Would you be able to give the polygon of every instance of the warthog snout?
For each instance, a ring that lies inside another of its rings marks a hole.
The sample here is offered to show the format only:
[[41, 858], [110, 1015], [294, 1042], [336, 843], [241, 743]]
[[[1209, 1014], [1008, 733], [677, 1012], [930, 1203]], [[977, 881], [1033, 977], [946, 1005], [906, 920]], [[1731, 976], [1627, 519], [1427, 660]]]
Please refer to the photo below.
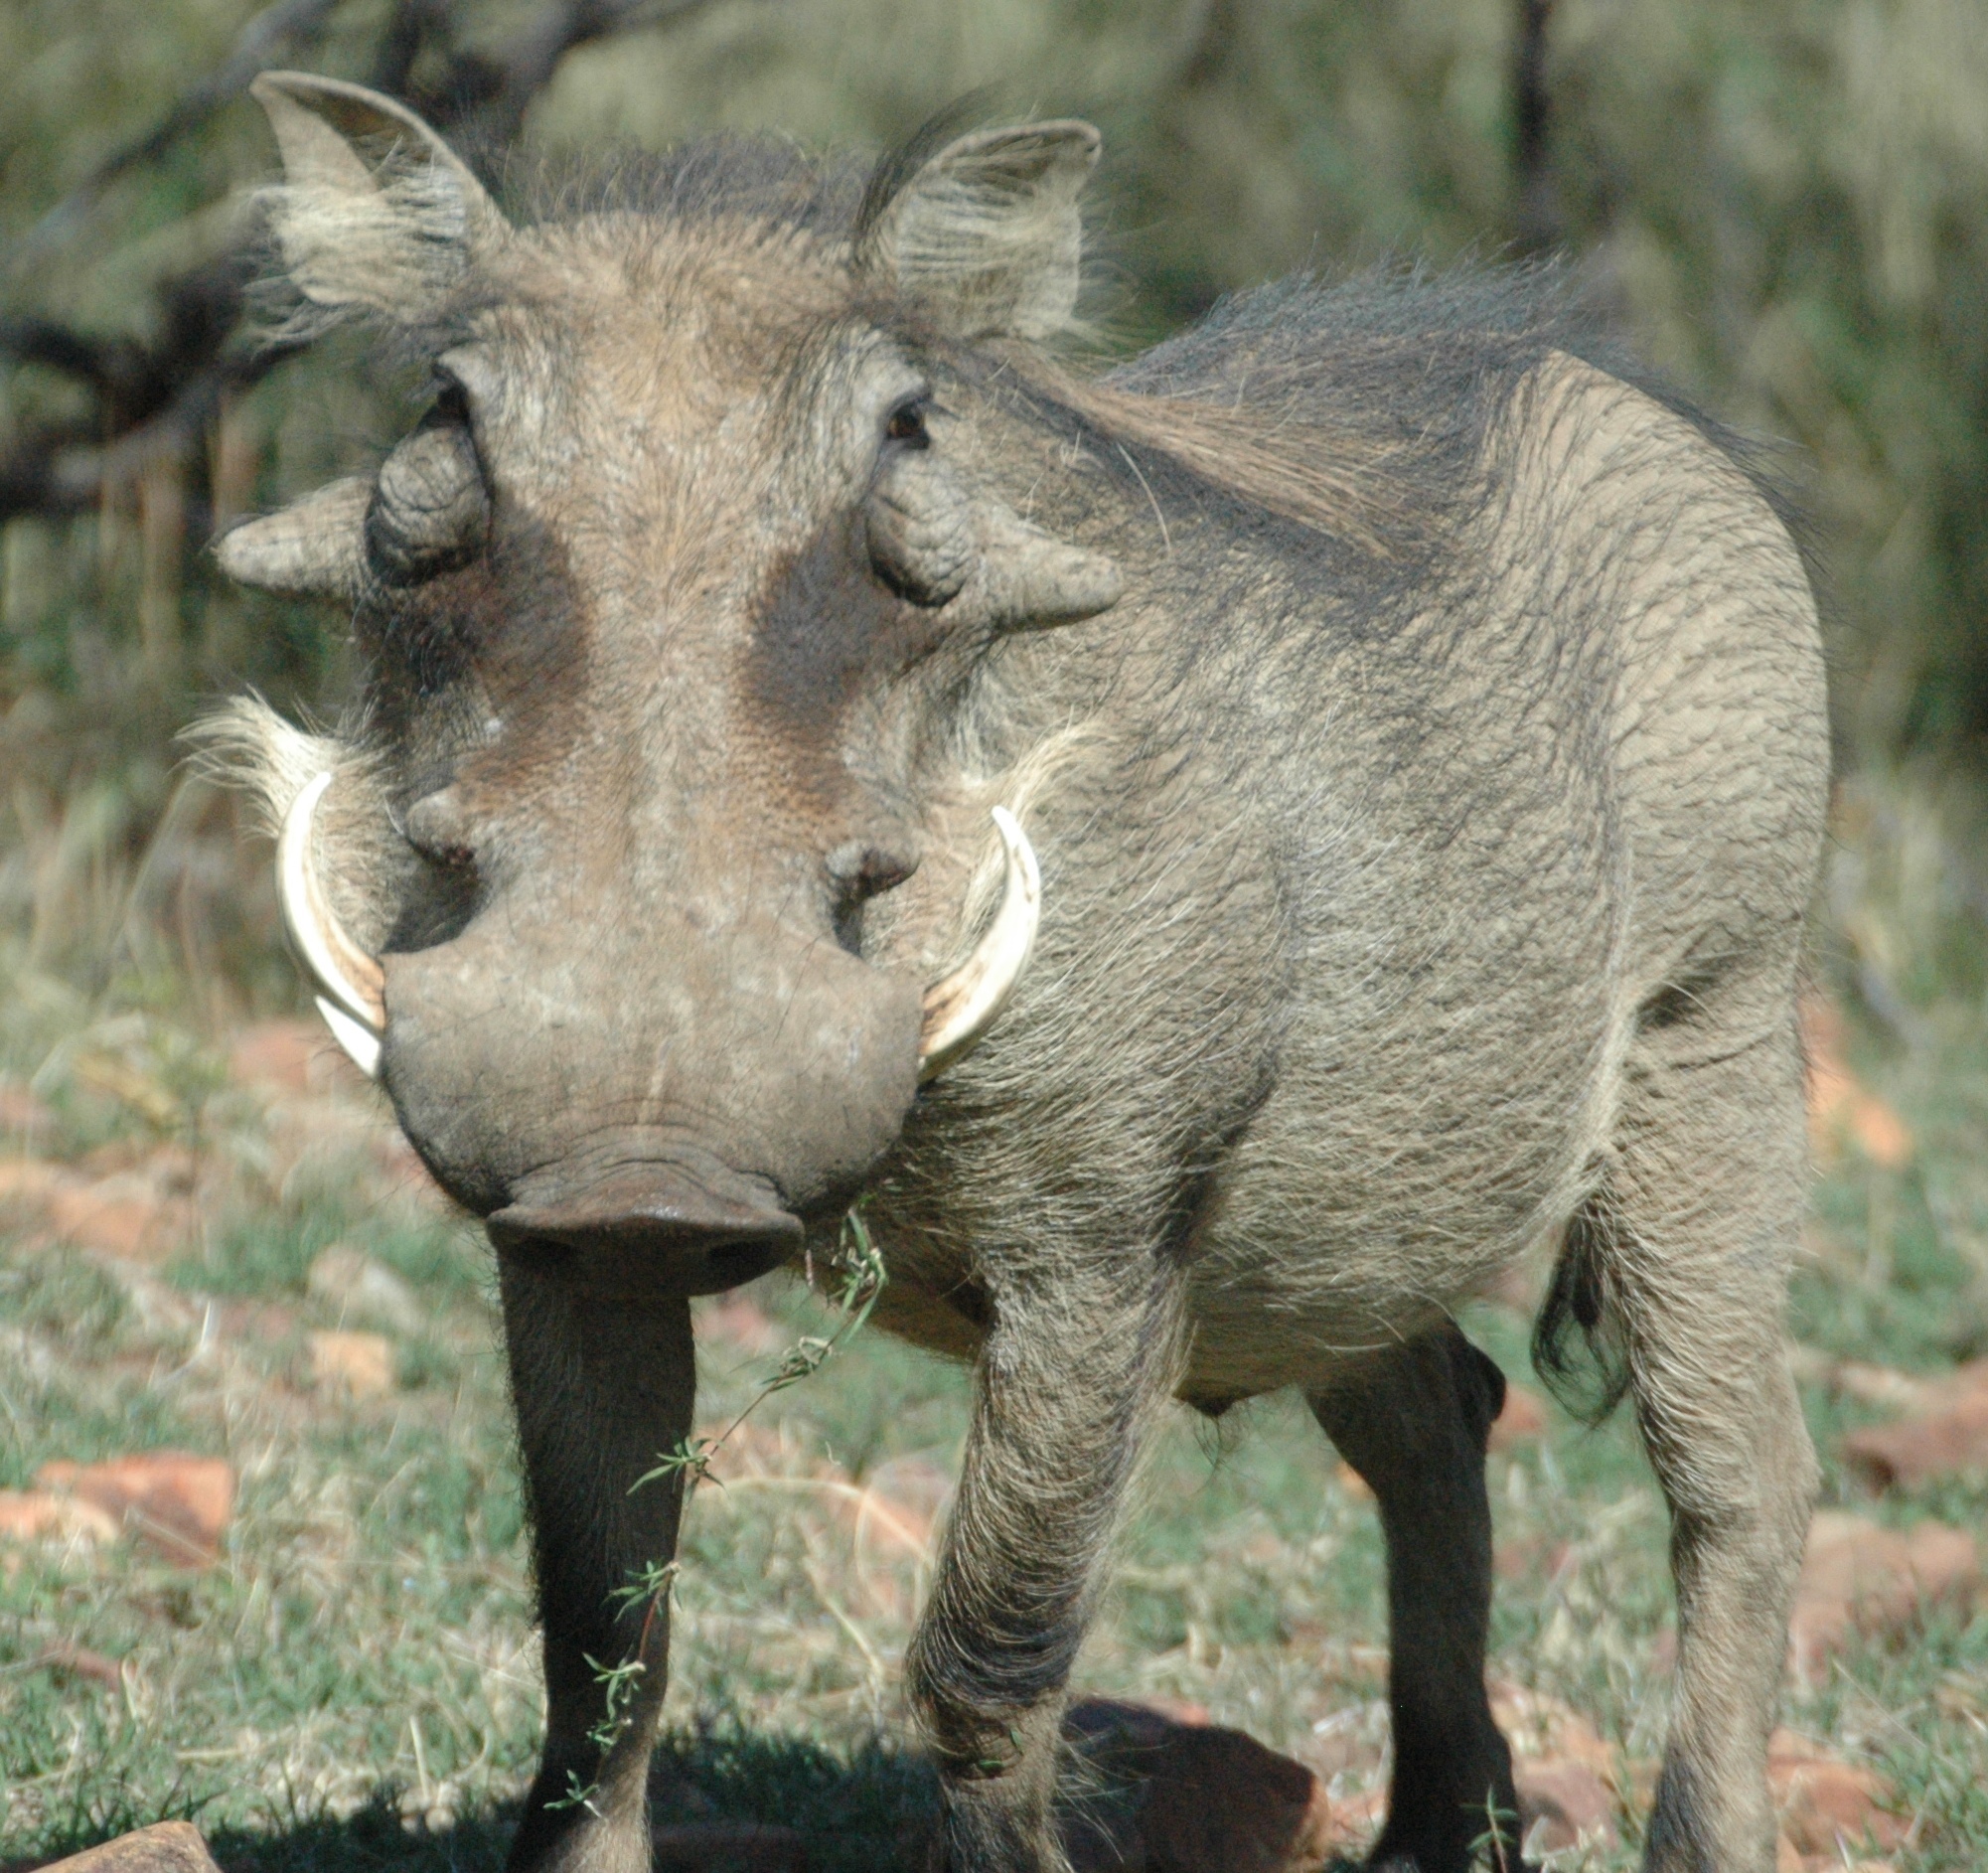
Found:
[[496, 898], [455, 940], [385, 958], [382, 1076], [414, 1145], [450, 1191], [486, 1218], [501, 1247], [520, 1252], [540, 1241], [596, 1264], [595, 1276], [683, 1294], [717, 1291], [762, 1273], [801, 1247], [806, 1223], [831, 1224], [898, 1133], [916, 1089], [920, 1004], [916, 982], [866, 966], [828, 937], [763, 919], [730, 921], [696, 904], [583, 931], [532, 904]]

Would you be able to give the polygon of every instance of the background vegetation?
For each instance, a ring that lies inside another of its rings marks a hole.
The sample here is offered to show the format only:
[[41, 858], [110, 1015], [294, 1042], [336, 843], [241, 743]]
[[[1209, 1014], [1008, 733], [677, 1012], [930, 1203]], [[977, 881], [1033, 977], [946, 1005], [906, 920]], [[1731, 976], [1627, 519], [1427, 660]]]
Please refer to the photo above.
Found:
[[[984, 84], [999, 110], [1089, 114], [1108, 136], [1096, 201], [1098, 316], [1111, 346], [1145, 343], [1238, 286], [1293, 268], [1565, 249], [1647, 355], [1728, 421], [1793, 444], [1827, 586], [1844, 794], [1815, 969], [1847, 1011], [1852, 1061], [1903, 1115], [1912, 1145], [1888, 1163], [1846, 1146], [1824, 1181], [1795, 1327], [1812, 1351], [1933, 1372], [1988, 1351], [1988, 951], [1977, 774], [1988, 747], [1988, 44], [1976, 0], [10, 0], [0, 22], [0, 1150], [93, 1176], [146, 1176], [202, 1219], [139, 1279], [60, 1251], [26, 1212], [0, 1214], [0, 1486], [26, 1483], [42, 1461], [160, 1444], [229, 1455], [243, 1487], [224, 1566], [199, 1576], [74, 1549], [0, 1567], [0, 1862], [196, 1809], [238, 1864], [493, 1864], [538, 1721], [514, 1475], [477, 1244], [409, 1192], [357, 1094], [272, 1092], [229, 1053], [239, 1021], [301, 1006], [275, 937], [265, 853], [242, 840], [231, 802], [185, 775], [173, 736], [208, 700], [254, 684], [287, 710], [337, 712], [350, 679], [342, 619], [227, 590], [204, 551], [217, 527], [369, 461], [407, 421], [406, 389], [342, 340], [278, 360], [240, 334], [245, 191], [274, 160], [242, 85], [259, 64], [295, 64], [386, 84], [449, 128], [500, 183], [514, 149], [658, 144], [725, 126], [875, 146]], [[675, 1703], [678, 1811], [841, 1820], [815, 1864], [884, 1865], [928, 1800], [917, 1765], [894, 1754], [894, 1668], [921, 1577], [916, 1540], [880, 1556], [834, 1506], [881, 1475], [901, 1506], [941, 1487], [962, 1423], [958, 1375], [870, 1342], [777, 1405], [729, 1490], [699, 1498]], [[1379, 1774], [1374, 1647], [1385, 1639], [1372, 1527], [1313, 1433], [1271, 1408], [1216, 1452], [1178, 1427], [1086, 1683], [1191, 1699], [1366, 1789]], [[1625, 1429], [1581, 1438], [1556, 1418], [1540, 1445], [1496, 1460], [1501, 1539], [1574, 1558], [1506, 1585], [1497, 1671], [1583, 1708], [1630, 1762], [1650, 1755], [1662, 1708], [1662, 1517]], [[1898, 1646], [1864, 1640], [1794, 1707], [1807, 1729], [1887, 1768], [1923, 1816], [1905, 1865], [1959, 1868], [1988, 1861], [1988, 1623], [1957, 1612]], [[371, 1402], [315, 1387], [305, 1337], [347, 1318], [308, 1278], [328, 1245], [358, 1245], [417, 1295], [420, 1324], [394, 1328], [394, 1387]], [[766, 1349], [715, 1332], [709, 1415], [743, 1392]], [[1980, 1525], [1988, 1495], [1950, 1483], [1880, 1510]], [[1824, 1450], [1859, 1414], [1810, 1366], [1809, 1405]], [[1493, 1310], [1474, 1328], [1519, 1371], [1522, 1326]], [[114, 1688], [48, 1659], [76, 1645], [113, 1661]], [[1862, 1500], [1832, 1455], [1831, 1497]], [[771, 1302], [783, 1336], [808, 1302]]]

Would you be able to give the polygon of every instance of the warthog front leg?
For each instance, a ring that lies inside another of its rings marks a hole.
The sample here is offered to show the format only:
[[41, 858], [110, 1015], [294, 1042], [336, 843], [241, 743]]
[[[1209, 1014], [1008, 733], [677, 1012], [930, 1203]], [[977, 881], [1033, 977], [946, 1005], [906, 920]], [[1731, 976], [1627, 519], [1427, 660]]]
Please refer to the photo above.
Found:
[[645, 1782], [667, 1676], [668, 1595], [624, 1594], [642, 1569], [670, 1562], [675, 1553], [682, 1500], [681, 1478], [661, 1479], [631, 1492], [632, 1485], [689, 1433], [694, 1399], [694, 1354], [688, 1301], [605, 1294], [576, 1285], [549, 1245], [529, 1245], [500, 1259], [505, 1327], [534, 1534], [548, 1710], [543, 1758], [508, 1860], [512, 1873], [647, 1873], [651, 1861]]
[[1491, 1518], [1483, 1480], [1488, 1429], [1502, 1403], [1505, 1383], [1497, 1367], [1451, 1326], [1358, 1366], [1345, 1383], [1308, 1399], [1314, 1414], [1343, 1456], [1375, 1491], [1387, 1546], [1391, 1648], [1390, 1705], [1395, 1752], [1388, 1821], [1369, 1863], [1377, 1867], [1414, 1867], [1418, 1873], [1465, 1873], [1473, 1867], [1518, 1868], [1517, 1811], [1509, 1751], [1490, 1714], [1484, 1681], [1491, 1576]]
[[960, 1484], [929, 1603], [908, 1658], [910, 1690], [941, 1768], [945, 1808], [933, 1861], [947, 1873], [1055, 1873], [1066, 1865], [1050, 1817], [1066, 1679], [1090, 1617], [1103, 1561], [1149, 1426], [1171, 1391], [1179, 1364], [1181, 1301], [1177, 1273], [1157, 1256], [1126, 1256], [1076, 1270], [986, 1270], [994, 1322], [979, 1362], [975, 1405]]

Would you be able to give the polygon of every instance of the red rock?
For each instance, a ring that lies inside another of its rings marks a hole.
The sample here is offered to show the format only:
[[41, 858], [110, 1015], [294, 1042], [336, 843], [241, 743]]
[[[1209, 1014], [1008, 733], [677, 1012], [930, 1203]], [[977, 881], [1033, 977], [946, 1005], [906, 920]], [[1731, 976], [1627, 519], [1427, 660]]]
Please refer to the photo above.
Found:
[[1240, 1732], [1217, 1726], [1176, 1726], [1153, 1756], [1141, 1825], [1149, 1873], [1313, 1873], [1329, 1864], [1343, 1835], [1324, 1788], [1310, 1771]]
[[366, 1084], [319, 1021], [296, 1018], [279, 1018], [251, 1024], [237, 1031], [229, 1048], [229, 1073], [240, 1084], [277, 1095], [319, 1094], [335, 1086], [355, 1088]]
[[1552, 1579], [1567, 1566], [1572, 1557], [1572, 1545], [1564, 1540], [1556, 1540], [1542, 1532], [1498, 1543], [1493, 1553], [1493, 1571], [1501, 1580]]
[[1847, 1461], [1874, 1488], [1911, 1487], [1941, 1477], [1988, 1473], [1988, 1360], [1977, 1360], [1959, 1368], [1948, 1378], [1920, 1385], [1912, 1400], [1915, 1414], [1895, 1424], [1852, 1432], [1843, 1439], [1842, 1448]]
[[0, 1202], [23, 1207], [40, 1207], [51, 1190], [68, 1174], [59, 1167], [42, 1160], [30, 1158], [0, 1159]]
[[0, 1081], [0, 1136], [16, 1144], [37, 1142], [53, 1129], [53, 1113], [26, 1086], [14, 1081]]
[[1830, 1856], [1829, 1864], [1848, 1863], [1866, 1845], [1888, 1852], [1906, 1843], [1910, 1822], [1892, 1810], [1898, 1797], [1890, 1782], [1875, 1770], [1851, 1764], [1823, 1746], [1785, 1729], [1776, 1729], [1768, 1744], [1768, 1781], [1780, 1815], [1781, 1835], [1799, 1854]]
[[162, 1187], [162, 1179], [143, 1171], [122, 1171], [91, 1178], [66, 1167], [30, 1159], [0, 1161], [0, 1198], [36, 1211], [53, 1234], [75, 1246], [122, 1259], [156, 1261], [184, 1246], [194, 1232], [192, 1204]]
[[168, 1821], [149, 1826], [44, 1867], [41, 1873], [220, 1873], [198, 1829], [186, 1821]]
[[121, 1531], [121, 1520], [90, 1503], [48, 1490], [0, 1489], [0, 1539], [20, 1542], [53, 1538], [87, 1542], [115, 1540]]
[[1799, 1679], [1812, 1681], [1832, 1655], [1859, 1634], [1894, 1637], [1911, 1629], [1928, 1606], [1965, 1594], [1980, 1578], [1980, 1557], [1971, 1534], [1928, 1520], [1904, 1533], [1883, 1528], [1864, 1517], [1838, 1510], [1821, 1510], [1813, 1516], [1790, 1624], [1790, 1665]]
[[227, 1461], [166, 1451], [124, 1457], [86, 1466], [65, 1461], [45, 1464], [35, 1478], [43, 1489], [66, 1493], [102, 1511], [169, 1560], [184, 1565], [209, 1565], [218, 1558], [221, 1539], [232, 1513], [236, 1480]]
[[1803, 1002], [1801, 1022], [1807, 1065], [1808, 1111], [1812, 1145], [1819, 1159], [1833, 1159], [1844, 1136], [1852, 1138], [1866, 1157], [1882, 1168], [1897, 1170], [1911, 1162], [1913, 1149], [1910, 1131], [1890, 1105], [1857, 1081], [1842, 1058], [1842, 1018], [1839, 1011], [1822, 997], [1810, 997]]
[[397, 1381], [392, 1343], [382, 1334], [366, 1330], [313, 1330], [308, 1336], [313, 1381], [322, 1388], [347, 1390], [354, 1398], [376, 1397], [391, 1391]]
[[44, 1203], [54, 1233], [75, 1246], [123, 1259], [158, 1262], [185, 1246], [194, 1236], [194, 1215], [189, 1202], [163, 1193], [153, 1179], [140, 1173], [121, 1173], [90, 1181], [67, 1178], [53, 1187]]
[[39, 1665], [60, 1677], [71, 1676], [82, 1678], [109, 1689], [120, 1689], [123, 1683], [121, 1662], [99, 1652], [70, 1643], [50, 1647], [40, 1656]]
[[1503, 1406], [1490, 1431], [1489, 1448], [1494, 1451], [1508, 1450], [1520, 1444], [1536, 1441], [1547, 1428], [1548, 1420], [1545, 1402], [1540, 1395], [1521, 1385], [1508, 1382]]
[[1922, 1410], [1940, 1401], [1940, 1381], [1911, 1375], [1887, 1366], [1852, 1360], [1827, 1362], [1821, 1376], [1831, 1390], [1867, 1403], [1908, 1410]]
[[1614, 1747], [1600, 1736], [1588, 1719], [1573, 1707], [1552, 1695], [1496, 1680], [1487, 1687], [1493, 1718], [1506, 1736], [1515, 1757], [1547, 1761], [1571, 1761], [1593, 1771], [1604, 1783], [1614, 1784], [1619, 1780], [1618, 1758]]
[[1618, 1839], [1614, 1816], [1615, 1801], [1610, 1789], [1591, 1765], [1568, 1757], [1515, 1760], [1514, 1771], [1523, 1839], [1529, 1851], [1550, 1853], [1592, 1844], [1615, 1846]]
[[771, 1320], [755, 1303], [734, 1291], [701, 1306], [694, 1312], [699, 1339], [709, 1337], [726, 1341], [749, 1355], [764, 1356], [782, 1348], [789, 1336], [787, 1330]]

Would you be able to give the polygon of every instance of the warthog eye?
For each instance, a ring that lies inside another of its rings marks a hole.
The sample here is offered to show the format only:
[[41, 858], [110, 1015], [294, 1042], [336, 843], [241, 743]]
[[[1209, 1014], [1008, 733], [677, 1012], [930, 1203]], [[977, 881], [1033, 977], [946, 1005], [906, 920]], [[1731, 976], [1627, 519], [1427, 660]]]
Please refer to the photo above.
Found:
[[931, 439], [926, 426], [925, 414], [926, 396], [921, 393], [901, 402], [892, 409], [886, 420], [884, 433], [887, 439], [914, 448], [928, 448]]

